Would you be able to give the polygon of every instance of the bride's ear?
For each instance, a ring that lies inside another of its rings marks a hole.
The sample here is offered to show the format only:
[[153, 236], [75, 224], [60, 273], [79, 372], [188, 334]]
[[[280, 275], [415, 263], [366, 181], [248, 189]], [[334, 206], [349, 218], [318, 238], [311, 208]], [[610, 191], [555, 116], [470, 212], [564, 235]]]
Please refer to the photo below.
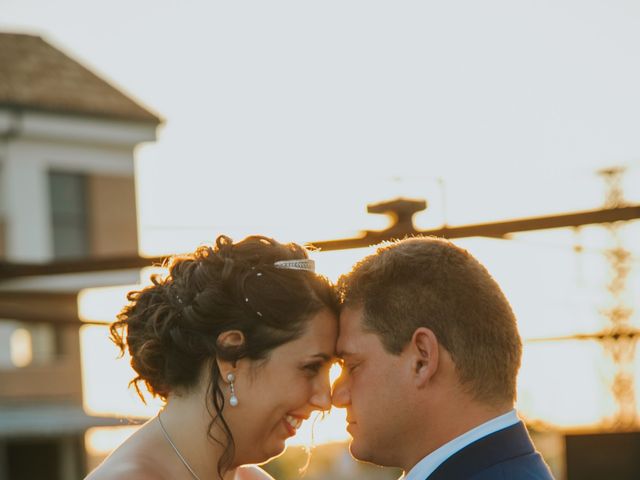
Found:
[[237, 330], [230, 330], [221, 333], [217, 339], [217, 346], [224, 350], [229, 350], [238, 348], [245, 344], [245, 336], [241, 331]]
[[234, 357], [233, 352], [242, 349], [245, 343], [245, 336], [240, 330], [230, 330], [221, 333], [217, 339], [218, 350], [223, 353], [217, 356], [216, 360], [220, 371], [223, 378], [226, 378], [227, 374], [233, 371], [236, 366], [236, 360], [231, 361], [225, 360], [225, 358]]

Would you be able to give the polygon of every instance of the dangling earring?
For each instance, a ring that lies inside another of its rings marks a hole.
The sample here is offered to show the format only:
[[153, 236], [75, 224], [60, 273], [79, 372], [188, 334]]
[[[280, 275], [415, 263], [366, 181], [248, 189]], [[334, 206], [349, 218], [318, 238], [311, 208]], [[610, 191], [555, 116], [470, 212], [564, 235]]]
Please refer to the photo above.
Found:
[[238, 399], [235, 392], [235, 384], [234, 386], [235, 379], [235, 375], [232, 373], [228, 373], [227, 378], [228, 381], [230, 386], [230, 397], [229, 402], [230, 406], [235, 407], [239, 404]]

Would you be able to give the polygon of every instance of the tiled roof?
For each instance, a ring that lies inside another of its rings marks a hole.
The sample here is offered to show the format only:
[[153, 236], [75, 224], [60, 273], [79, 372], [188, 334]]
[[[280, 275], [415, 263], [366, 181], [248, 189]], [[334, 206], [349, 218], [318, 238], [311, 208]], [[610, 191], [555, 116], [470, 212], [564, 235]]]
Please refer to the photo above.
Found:
[[55, 48], [37, 36], [21, 34], [0, 33], [0, 106], [64, 113], [70, 113], [157, 123], [161, 121], [159, 117], [141, 106], [79, 63]]

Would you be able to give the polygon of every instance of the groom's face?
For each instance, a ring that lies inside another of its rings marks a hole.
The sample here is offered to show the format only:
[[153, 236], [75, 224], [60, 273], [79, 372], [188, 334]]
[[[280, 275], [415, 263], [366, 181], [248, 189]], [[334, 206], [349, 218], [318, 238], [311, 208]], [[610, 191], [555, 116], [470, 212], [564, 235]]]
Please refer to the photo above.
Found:
[[334, 385], [332, 396], [333, 405], [347, 409], [348, 432], [352, 435], [350, 450], [354, 458], [382, 465], [398, 465], [397, 454], [402, 445], [408, 414], [402, 404], [403, 394], [407, 380], [405, 372], [403, 355], [394, 355], [387, 352], [377, 335], [363, 329], [363, 309], [346, 307], [340, 315], [340, 331], [337, 344], [337, 351], [343, 362], [343, 373]]

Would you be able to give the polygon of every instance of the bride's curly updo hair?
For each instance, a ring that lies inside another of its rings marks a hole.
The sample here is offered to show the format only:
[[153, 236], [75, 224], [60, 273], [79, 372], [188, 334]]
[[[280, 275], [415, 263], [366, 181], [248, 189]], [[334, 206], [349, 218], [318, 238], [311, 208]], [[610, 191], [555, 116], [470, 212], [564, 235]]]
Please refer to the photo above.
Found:
[[[337, 315], [339, 306], [333, 286], [326, 278], [309, 271], [277, 268], [273, 262], [308, 258], [307, 250], [294, 243], [283, 244], [264, 236], [251, 236], [237, 243], [222, 235], [217, 238], [214, 246], [201, 246], [193, 254], [172, 257], [168, 262], [168, 275], [164, 277], [157, 275], [152, 276], [152, 285], [128, 294], [129, 303], [120, 313], [110, 328], [112, 339], [124, 354], [127, 349], [131, 357], [131, 364], [137, 375], [131, 382], [140, 395], [139, 382], [143, 383], [151, 393], [165, 399], [174, 391], [187, 391], [197, 384], [204, 366], [211, 365], [210, 388], [212, 425], [219, 420], [227, 437], [225, 453], [218, 466], [219, 474], [227, 467], [233, 458], [233, 437], [222, 415], [225, 399], [220, 383], [220, 372], [214, 358], [231, 361], [247, 358], [254, 360], [266, 359], [274, 348], [298, 338], [303, 334], [308, 320], [322, 309], [329, 309]], [[237, 330], [243, 333], [245, 341], [242, 345], [230, 347], [221, 346], [217, 341], [221, 332]], [[218, 443], [224, 443], [212, 437]]]

